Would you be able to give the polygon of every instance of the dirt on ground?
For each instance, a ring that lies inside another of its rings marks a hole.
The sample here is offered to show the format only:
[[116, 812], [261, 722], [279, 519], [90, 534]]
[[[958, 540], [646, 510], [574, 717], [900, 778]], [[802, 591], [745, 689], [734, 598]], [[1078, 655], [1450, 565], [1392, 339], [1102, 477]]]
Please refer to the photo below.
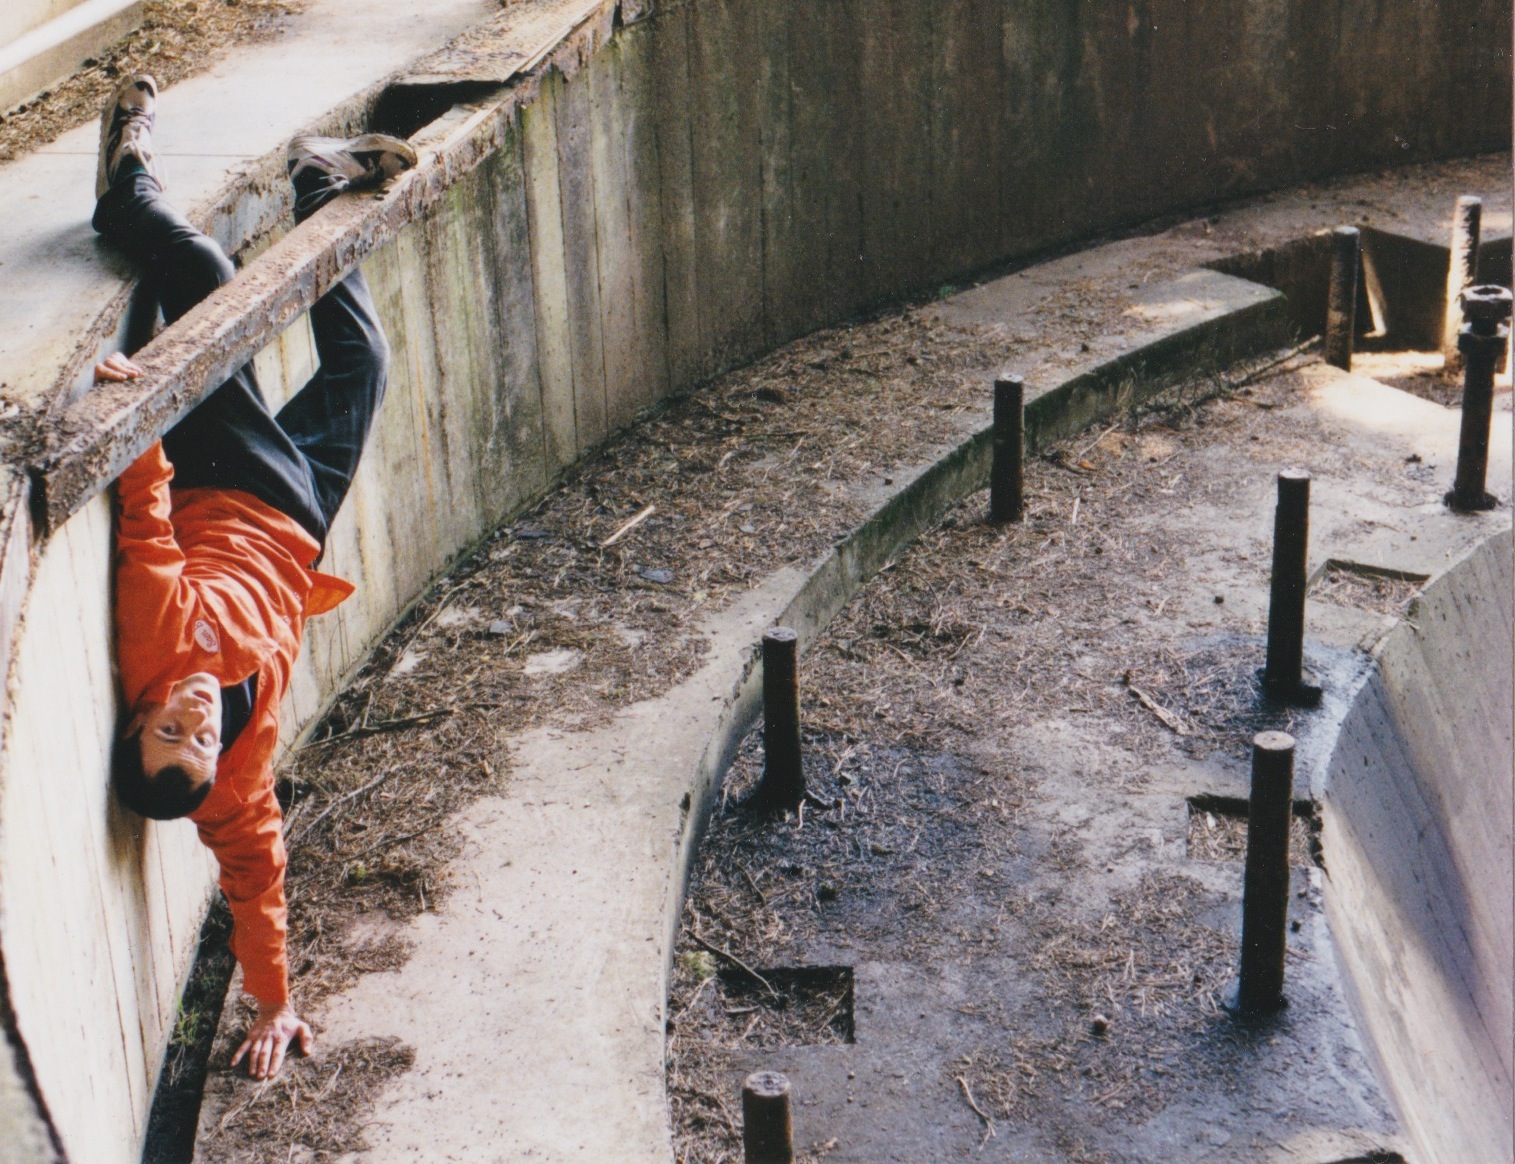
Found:
[[[741, 1159], [739, 1079], [773, 1049], [846, 1042], [825, 994], [799, 998], [761, 986], [777, 969], [830, 962], [916, 964], [962, 979], [1013, 980], [963, 1007], [949, 1034], [925, 1014], [889, 1014], [892, 1022], [919, 1027], [910, 1051], [941, 1060], [917, 1119], [942, 1124], [953, 1104], [978, 1121], [980, 1146], [1012, 1127], [1060, 1160], [1115, 1161], [1125, 1128], [1254, 1064], [1257, 1048], [1222, 1021], [1221, 999], [1234, 978], [1237, 946], [1212, 885], [1177, 862], [1145, 868], [1138, 877], [1092, 867], [1081, 823], [1094, 806], [1141, 791], [1148, 770], [1182, 758], [1237, 767], [1259, 729], [1304, 730], [1297, 712], [1266, 703], [1259, 688], [1259, 638], [1175, 639], [1163, 613], [1193, 545], [1160, 517], [1172, 504], [1223, 503], [1237, 487], [1234, 464], [1285, 463], [1307, 444], [1344, 466], [1355, 459], [1296, 408], [1306, 353], [1254, 378], [1247, 368], [1179, 387], [1147, 408], [1055, 447], [1028, 466], [1026, 520], [997, 527], [986, 522], [987, 495], [970, 497], [880, 573], [825, 630], [802, 664], [805, 765], [811, 800], [782, 821], [750, 814], [742, 804], [763, 770], [759, 729], [746, 738], [696, 863], [670, 983], [667, 1064], [678, 1161], [710, 1164]], [[1201, 863], [1239, 862], [1246, 853], [1245, 801], [1214, 796], [1190, 801], [1186, 856]], [[1401, 615], [1421, 583], [1333, 568], [1317, 581], [1310, 601]], [[1025, 725], [1073, 723], [1097, 721], [1098, 753], [1066, 735], [1053, 738], [1086, 750], [1088, 770], [1073, 793], [1030, 757]], [[1291, 844], [1292, 864], [1303, 869], [1319, 856], [1310, 804], [1301, 801]], [[834, 1137], [801, 1142], [803, 1160], [823, 1160], [840, 1149]], [[1068, 825], [1041, 802], [1061, 796], [1087, 807]], [[1396, 489], [1407, 488], [1403, 466], [1383, 471]], [[1145, 843], [1137, 821], [1127, 851]], [[1006, 1001], [1029, 982], [1030, 1001]], [[859, 1160], [856, 1140], [840, 1150]]]
[[288, 18], [302, 10], [302, 0], [148, 0], [144, 21], [138, 28], [97, 57], [86, 60], [73, 74], [22, 104], [0, 114], [0, 162], [8, 161], [44, 146], [72, 128], [98, 120], [104, 101], [124, 76], [139, 72], [151, 73], [163, 89], [206, 68], [236, 46], [278, 37]]
[[[399, 924], [444, 902], [457, 839], [441, 825], [468, 802], [501, 787], [507, 739], [533, 726], [589, 729], [633, 702], [657, 696], [698, 669], [707, 645], [693, 624], [782, 566], [812, 562], [864, 515], [841, 487], [883, 477], [954, 437], [962, 410], [973, 408], [1008, 352], [1007, 342], [939, 323], [914, 306], [812, 335], [670, 404], [606, 446], [544, 500], [490, 537], [436, 585], [382, 643], [281, 775], [289, 852], [289, 961], [296, 1004], [307, 1013], [362, 973], [393, 968], [407, 957]], [[310, 1087], [247, 1105], [243, 1092], [257, 1089], [228, 1071], [234, 1036], [252, 1018], [246, 999], [209, 1057], [213, 1085], [233, 1090], [232, 1112], [199, 1147], [205, 1161], [283, 1160], [301, 1144], [327, 1157], [300, 1133], [288, 1110]], [[361, 1056], [345, 1069], [351, 1087], [353, 1072], [383, 1060]], [[881, 431], [874, 421], [881, 410], [901, 420]]]
[[[698, 668], [705, 646], [693, 623], [781, 566], [811, 562], [864, 515], [837, 485], [879, 481], [952, 439], [1015, 342], [974, 328], [945, 327], [917, 306], [810, 336], [674, 402], [608, 445], [547, 498], [485, 541], [422, 599], [383, 643], [282, 774], [290, 855], [290, 963], [296, 1003], [307, 1014], [362, 973], [396, 967], [407, 957], [401, 922], [445, 903], [457, 841], [442, 825], [454, 812], [508, 780], [506, 740], [531, 726], [584, 729], [677, 683]], [[1030, 465], [1028, 521], [1005, 528], [982, 523], [983, 496], [967, 501], [863, 592], [813, 651], [807, 763], [826, 808], [775, 840], [729, 811], [715, 818], [678, 954], [670, 1005], [669, 1084], [683, 1160], [730, 1160], [736, 1130], [719, 1051], [773, 1042], [847, 1043], [852, 1025], [851, 979], [763, 974], [811, 935], [821, 914], [908, 947], [936, 943], [946, 902], [1004, 885], [985, 860], [1015, 849], [1014, 822], [1030, 791], [1025, 777], [967, 746], [999, 722], [1098, 709], [1112, 716], [1112, 742], [1150, 756], [1177, 742], [1198, 754], [1235, 745], [1236, 731], [1293, 724], [1290, 713], [1260, 709], [1235, 643], [1181, 652], [1116, 613], [1118, 595], [1159, 582], [1183, 548], [1158, 532], [1125, 537], [1119, 515], [1164, 503], [1195, 445], [1246, 437], [1246, 427], [1291, 391], [1286, 373], [1248, 385], [1254, 367], [1181, 386], [1153, 407], [1059, 446]], [[1016, 925], [1038, 927], [1063, 1007], [1106, 996], [1176, 1030], [1209, 1021], [1234, 948], [1179, 909], [1198, 889], [1159, 877], [1129, 889], [1116, 924], [1077, 929], [1038, 906], [1018, 910]], [[246, 1003], [210, 1057], [213, 1084], [229, 1096], [228, 1114], [198, 1148], [206, 1162], [334, 1158], [336, 1134], [296, 1115], [340, 1061], [347, 1097], [339, 1117], [349, 1150], [362, 1145], [363, 1111], [408, 1048], [331, 1047], [288, 1086], [259, 1087], [228, 1072], [232, 1041], [250, 1016]], [[961, 1086], [993, 1120], [1022, 1109], [1033, 1090], [1003, 1048], [964, 1059]], [[1099, 1059], [1044, 1032], [1026, 1046], [1105, 1086], [1107, 1103], [1149, 1103], [1129, 1051]], [[1117, 679], [1081, 659], [1090, 635], [1129, 650]], [[760, 766], [755, 736], [739, 757], [728, 788], [738, 797]], [[903, 916], [849, 917], [845, 904], [890, 895]], [[1133, 980], [1130, 959], [1168, 945], [1184, 950], [1182, 967], [1159, 960]], [[1210, 857], [1222, 857], [1239, 843], [1220, 811]], [[1366, 601], [1349, 579], [1338, 600]]]

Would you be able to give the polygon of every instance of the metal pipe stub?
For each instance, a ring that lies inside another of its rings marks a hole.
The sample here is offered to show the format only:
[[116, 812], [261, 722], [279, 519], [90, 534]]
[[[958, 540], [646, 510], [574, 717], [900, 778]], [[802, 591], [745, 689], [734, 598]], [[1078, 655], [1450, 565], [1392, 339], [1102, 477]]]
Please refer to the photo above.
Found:
[[806, 794], [800, 739], [797, 657], [797, 633], [791, 628], [777, 626], [767, 629], [762, 638], [764, 771], [758, 787], [743, 807], [760, 812], [797, 811]]
[[745, 1080], [742, 1092], [744, 1164], [792, 1164], [794, 1153], [790, 1100], [790, 1083], [786, 1076], [777, 1072], [766, 1071], [750, 1074]]
[[1305, 624], [1305, 601], [1308, 582], [1307, 568], [1310, 474], [1302, 469], [1289, 469], [1278, 473], [1266, 660], [1263, 675], [1265, 695], [1277, 702], [1305, 706], [1317, 705], [1321, 697], [1321, 688], [1304, 682], [1303, 647]]
[[1349, 372], [1351, 367], [1356, 327], [1356, 310], [1361, 249], [1360, 231], [1356, 227], [1344, 226], [1335, 228], [1330, 234], [1331, 256], [1323, 359], [1329, 364]]
[[1458, 197], [1453, 217], [1450, 240], [1442, 342], [1441, 346], [1447, 369], [1455, 372], [1462, 361], [1459, 338], [1464, 319], [1460, 306], [1461, 293], [1475, 283], [1481, 232], [1481, 198], [1464, 194]]
[[1288, 903], [1290, 886], [1289, 845], [1293, 798], [1294, 738], [1283, 731], [1265, 731], [1254, 736], [1245, 866], [1240, 971], [1233, 1009], [1245, 1016], [1267, 1015], [1284, 1006], [1284, 982]]
[[1496, 508], [1497, 500], [1485, 490], [1492, 413], [1495, 370], [1505, 358], [1509, 335], [1507, 321], [1511, 318], [1512, 296], [1509, 288], [1488, 284], [1466, 287], [1459, 296], [1464, 322], [1456, 342], [1464, 364], [1464, 380], [1458, 460], [1453, 489], [1444, 497], [1448, 506], [1456, 511], [1471, 512]]
[[990, 521], [996, 523], [1021, 521], [1024, 513], [1024, 383], [1021, 376], [1013, 375], [995, 380], [994, 390], [993, 421], [992, 431], [993, 449], [990, 488]]

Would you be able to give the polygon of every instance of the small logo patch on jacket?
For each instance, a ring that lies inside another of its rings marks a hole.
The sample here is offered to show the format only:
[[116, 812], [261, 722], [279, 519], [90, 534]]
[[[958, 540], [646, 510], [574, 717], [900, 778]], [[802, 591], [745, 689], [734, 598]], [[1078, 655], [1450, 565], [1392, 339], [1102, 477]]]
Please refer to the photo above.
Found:
[[219, 650], [219, 637], [215, 628], [207, 620], [201, 619], [195, 621], [193, 635], [196, 643], [203, 650], [209, 653], [213, 653]]

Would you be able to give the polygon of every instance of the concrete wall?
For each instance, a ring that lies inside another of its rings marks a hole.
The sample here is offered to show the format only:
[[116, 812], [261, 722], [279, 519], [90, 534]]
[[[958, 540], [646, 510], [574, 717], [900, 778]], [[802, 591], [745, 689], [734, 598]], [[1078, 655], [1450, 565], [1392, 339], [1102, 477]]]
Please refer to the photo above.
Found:
[[1496, 535], [1425, 591], [1411, 615], [1380, 645], [1375, 671], [1350, 710], [1330, 765], [1324, 807], [1327, 903], [1331, 925], [1366, 1033], [1417, 1150], [1414, 1159], [1434, 1164], [1515, 1158], [1512, 1080], [1515, 894], [1512, 890], [1512, 586], [1511, 536]]
[[[285, 713], [287, 740], [310, 721], [406, 603], [473, 540], [547, 487], [559, 472], [659, 398], [864, 306], [1084, 235], [1225, 196], [1332, 172], [1506, 146], [1510, 12], [1502, 0], [1453, 7], [1360, 0], [1166, 0], [1125, 4], [1028, 0], [811, 0], [786, 6], [749, 0], [685, 0], [611, 34], [610, 9], [557, 54], [550, 69], [501, 101], [502, 147], [366, 264], [395, 353], [392, 388], [360, 479], [333, 532], [328, 566], [359, 583], [359, 597], [313, 626]], [[21, 478], [11, 481], [15, 537], [0, 570], [0, 648], [17, 614], [0, 782], [0, 939], [16, 1072], [0, 1081], [0, 1114], [18, 1094], [17, 1136], [0, 1137], [0, 1158], [37, 1159], [51, 1131], [75, 1160], [107, 1163], [137, 1156], [150, 1092], [210, 880], [188, 824], [150, 825], [121, 815], [105, 793], [105, 756], [115, 712], [108, 627], [109, 511], [100, 496], [28, 556]], [[300, 325], [258, 357], [266, 388], [276, 397], [309, 370], [309, 341]], [[1499, 35], [1465, 36], [1470, 9]]]
[[0, 113], [8, 110], [72, 73], [86, 58], [99, 53], [142, 23], [146, 0], [8, 0], [0, 9]]
[[71, 10], [81, 6], [86, 0], [10, 0], [0, 12], [0, 46], [7, 45], [26, 33]]

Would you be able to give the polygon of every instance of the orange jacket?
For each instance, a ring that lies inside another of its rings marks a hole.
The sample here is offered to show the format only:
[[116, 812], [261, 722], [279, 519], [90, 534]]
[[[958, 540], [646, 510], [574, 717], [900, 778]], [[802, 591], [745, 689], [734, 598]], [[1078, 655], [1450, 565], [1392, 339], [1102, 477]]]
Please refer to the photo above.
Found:
[[243, 491], [202, 488], [169, 491], [173, 470], [157, 443], [123, 473], [117, 485], [116, 616], [118, 669], [127, 706], [164, 701], [172, 684], [197, 671], [209, 672], [225, 687], [258, 675], [256, 700], [249, 723], [219, 761], [213, 790], [191, 819], [220, 864], [220, 885], [234, 914], [233, 952], [243, 969], [245, 990], [264, 1004], [282, 1004], [288, 997], [282, 818], [275, 796], [272, 765], [277, 743], [278, 709], [298, 656], [305, 617], [333, 608], [352, 592], [351, 584], [307, 568], [319, 555], [320, 545], [294, 520]]

